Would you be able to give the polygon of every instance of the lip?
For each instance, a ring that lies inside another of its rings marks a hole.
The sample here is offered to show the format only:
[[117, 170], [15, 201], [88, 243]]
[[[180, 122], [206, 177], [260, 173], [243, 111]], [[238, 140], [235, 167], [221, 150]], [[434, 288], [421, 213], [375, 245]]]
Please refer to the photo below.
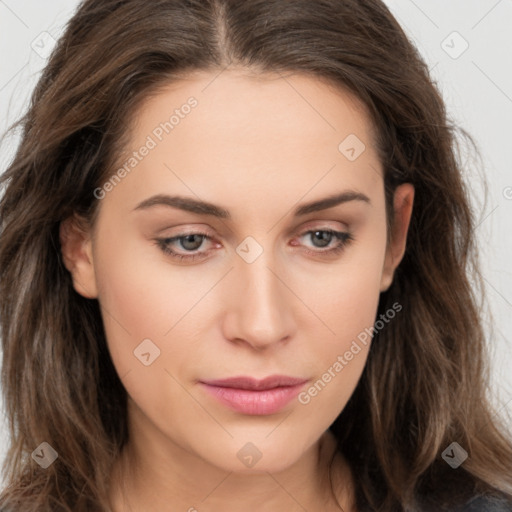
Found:
[[247, 415], [267, 415], [277, 413], [296, 397], [307, 380], [280, 375], [275, 375], [260, 380], [249, 377], [237, 377], [219, 380], [199, 381], [203, 389], [222, 403], [233, 410]]

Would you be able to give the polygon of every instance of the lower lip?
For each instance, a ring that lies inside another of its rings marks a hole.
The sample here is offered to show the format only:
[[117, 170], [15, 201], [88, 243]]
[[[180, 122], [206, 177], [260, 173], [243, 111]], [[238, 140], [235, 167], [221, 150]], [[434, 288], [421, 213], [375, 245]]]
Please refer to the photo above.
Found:
[[282, 387], [266, 390], [256, 391], [223, 387], [201, 383], [204, 389], [225, 405], [234, 410], [241, 413], [251, 415], [270, 415], [278, 412], [282, 409], [297, 396], [304, 384]]

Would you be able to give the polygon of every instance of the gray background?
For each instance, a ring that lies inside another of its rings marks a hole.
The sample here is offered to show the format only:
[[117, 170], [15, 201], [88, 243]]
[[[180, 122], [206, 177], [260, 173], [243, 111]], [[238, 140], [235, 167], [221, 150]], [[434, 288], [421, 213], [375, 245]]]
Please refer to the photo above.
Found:
[[[482, 275], [485, 281], [492, 316], [484, 316], [492, 353], [492, 385], [499, 414], [508, 418], [512, 415], [512, 376], [510, 370], [512, 359], [512, 275], [510, 263], [512, 259], [512, 171], [512, 146], [510, 122], [512, 118], [512, 0], [386, 0], [387, 4], [424, 56], [444, 96], [451, 118], [470, 132], [475, 139], [483, 158], [482, 164], [489, 187], [487, 204], [482, 203], [482, 186], [471, 152], [464, 155], [468, 160], [467, 179], [474, 192], [479, 221], [477, 232], [482, 258]], [[0, 0], [0, 133], [22, 113], [41, 70], [46, 62], [47, 52], [78, 4], [77, 0]], [[0, 173], [4, 170], [16, 145], [16, 140], [7, 139], [0, 149]], [[0, 456], [3, 456], [8, 441], [4, 424], [0, 421]]]

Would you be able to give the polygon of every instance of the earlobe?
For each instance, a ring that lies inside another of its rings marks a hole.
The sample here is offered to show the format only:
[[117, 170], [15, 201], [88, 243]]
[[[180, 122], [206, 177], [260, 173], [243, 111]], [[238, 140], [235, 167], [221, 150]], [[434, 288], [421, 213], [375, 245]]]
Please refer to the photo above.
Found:
[[59, 231], [62, 259], [65, 266], [72, 276], [73, 286], [76, 292], [86, 298], [97, 298], [97, 292], [90, 232], [84, 220], [74, 215], [61, 222]]
[[412, 184], [408, 183], [404, 183], [396, 188], [393, 203], [394, 215], [393, 224], [391, 228], [390, 239], [387, 247], [384, 265], [382, 274], [380, 292], [386, 291], [391, 285], [395, 271], [402, 259], [405, 253], [408, 230], [412, 214], [414, 197], [414, 188]]

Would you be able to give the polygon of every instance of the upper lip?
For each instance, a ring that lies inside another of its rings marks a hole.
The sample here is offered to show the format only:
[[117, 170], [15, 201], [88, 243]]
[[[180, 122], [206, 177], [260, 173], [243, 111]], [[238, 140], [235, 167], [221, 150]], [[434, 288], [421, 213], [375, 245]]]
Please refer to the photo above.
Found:
[[289, 386], [293, 386], [307, 382], [307, 379], [298, 378], [281, 375], [273, 375], [259, 380], [251, 377], [242, 376], [217, 380], [203, 380], [202, 383], [213, 386], [250, 390], [267, 390], [279, 387]]

